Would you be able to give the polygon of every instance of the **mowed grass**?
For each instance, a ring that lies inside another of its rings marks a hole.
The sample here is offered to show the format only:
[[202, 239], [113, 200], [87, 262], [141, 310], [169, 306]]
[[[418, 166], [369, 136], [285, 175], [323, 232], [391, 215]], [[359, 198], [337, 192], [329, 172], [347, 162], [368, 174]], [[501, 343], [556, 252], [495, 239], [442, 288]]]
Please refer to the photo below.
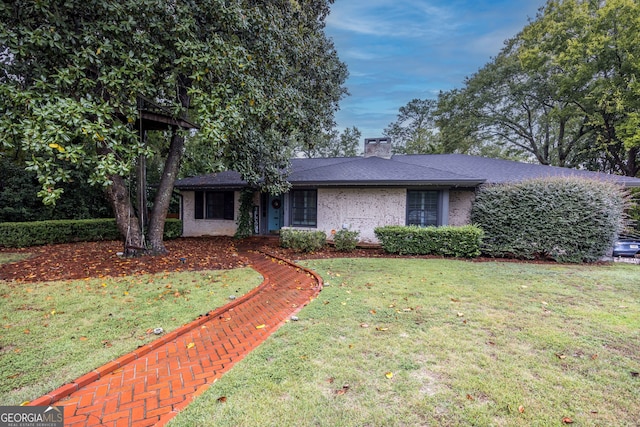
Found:
[[170, 426], [518, 426], [640, 426], [640, 271], [636, 265], [575, 266], [508, 263], [480, 263], [446, 260], [390, 259], [336, 259], [304, 262], [330, 283], [318, 297], [299, 313], [299, 322], [289, 322], [217, 382], [171, 422]]
[[28, 258], [32, 255], [31, 254], [19, 253], [12, 253], [9, 252], [5, 253], [0, 253], [0, 264], [5, 263], [17, 262], [24, 259]]
[[15, 405], [32, 400], [76, 378], [157, 338], [152, 330], [159, 327], [168, 332], [208, 312], [229, 302], [229, 295], [241, 296], [261, 283], [262, 277], [253, 270], [247, 268], [228, 271], [189, 272], [41, 283], [23, 283], [0, 281], [0, 405]]

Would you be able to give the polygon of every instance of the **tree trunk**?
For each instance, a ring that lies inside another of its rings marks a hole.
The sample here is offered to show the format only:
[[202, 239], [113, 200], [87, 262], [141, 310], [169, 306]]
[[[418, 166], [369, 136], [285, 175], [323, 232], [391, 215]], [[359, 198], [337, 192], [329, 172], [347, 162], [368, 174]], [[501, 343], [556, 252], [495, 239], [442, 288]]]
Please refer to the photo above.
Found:
[[633, 147], [629, 149], [627, 158], [626, 167], [626, 175], [632, 177], [636, 177], [640, 169], [638, 165], [638, 155], [640, 151], [640, 147]]
[[163, 242], [164, 232], [164, 226], [172, 195], [175, 181], [178, 173], [180, 163], [184, 150], [184, 138], [174, 131], [171, 140], [169, 150], [163, 171], [160, 183], [158, 187], [150, 217], [148, 232], [149, 242], [149, 249], [152, 254], [166, 254], [167, 252]]
[[144, 246], [144, 237], [140, 228], [139, 222], [132, 205], [128, 189], [122, 176], [111, 175], [110, 178], [113, 184], [107, 188], [106, 193], [112, 205], [115, 214], [117, 227], [124, 239], [124, 252], [125, 256], [134, 256], [144, 254], [146, 250]]

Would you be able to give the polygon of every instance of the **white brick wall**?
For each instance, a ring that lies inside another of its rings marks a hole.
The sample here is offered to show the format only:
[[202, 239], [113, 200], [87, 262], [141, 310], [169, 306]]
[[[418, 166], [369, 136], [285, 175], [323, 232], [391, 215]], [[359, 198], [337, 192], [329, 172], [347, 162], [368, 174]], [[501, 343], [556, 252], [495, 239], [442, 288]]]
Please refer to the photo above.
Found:
[[234, 220], [195, 219], [194, 215], [195, 191], [182, 191], [182, 213], [181, 218], [183, 222], [183, 236], [187, 237], [204, 236], [233, 236], [237, 230], [237, 226], [236, 222], [240, 203], [239, 198], [239, 192], [235, 192], [234, 210], [235, 208]]
[[324, 231], [330, 238], [332, 230], [340, 230], [344, 225], [351, 230], [360, 231], [360, 239], [365, 242], [378, 242], [373, 231], [375, 227], [387, 225], [404, 225], [406, 212], [406, 189], [372, 189], [356, 188], [354, 189], [318, 189], [318, 220], [317, 229]]

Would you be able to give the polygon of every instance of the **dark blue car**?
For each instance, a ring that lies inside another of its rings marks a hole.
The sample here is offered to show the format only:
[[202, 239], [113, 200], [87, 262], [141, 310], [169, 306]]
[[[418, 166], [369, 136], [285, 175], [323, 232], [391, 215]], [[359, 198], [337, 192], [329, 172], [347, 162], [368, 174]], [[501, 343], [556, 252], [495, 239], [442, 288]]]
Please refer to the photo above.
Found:
[[614, 257], [629, 257], [640, 256], [640, 238], [621, 238], [614, 243], [613, 254]]

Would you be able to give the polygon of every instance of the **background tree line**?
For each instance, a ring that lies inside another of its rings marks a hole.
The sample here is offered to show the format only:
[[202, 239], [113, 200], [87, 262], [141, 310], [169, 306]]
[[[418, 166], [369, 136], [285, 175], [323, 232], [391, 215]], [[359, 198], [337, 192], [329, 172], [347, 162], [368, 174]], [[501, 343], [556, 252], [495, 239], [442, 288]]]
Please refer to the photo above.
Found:
[[581, 168], [638, 177], [640, 166], [640, 2], [633, 0], [560, 0], [549, 2], [519, 34], [507, 41], [499, 54], [474, 74], [466, 79], [462, 88], [440, 93], [437, 100], [414, 99], [400, 109], [398, 120], [385, 129], [385, 135], [392, 137], [397, 153], [463, 153], [532, 161], [547, 165]]

